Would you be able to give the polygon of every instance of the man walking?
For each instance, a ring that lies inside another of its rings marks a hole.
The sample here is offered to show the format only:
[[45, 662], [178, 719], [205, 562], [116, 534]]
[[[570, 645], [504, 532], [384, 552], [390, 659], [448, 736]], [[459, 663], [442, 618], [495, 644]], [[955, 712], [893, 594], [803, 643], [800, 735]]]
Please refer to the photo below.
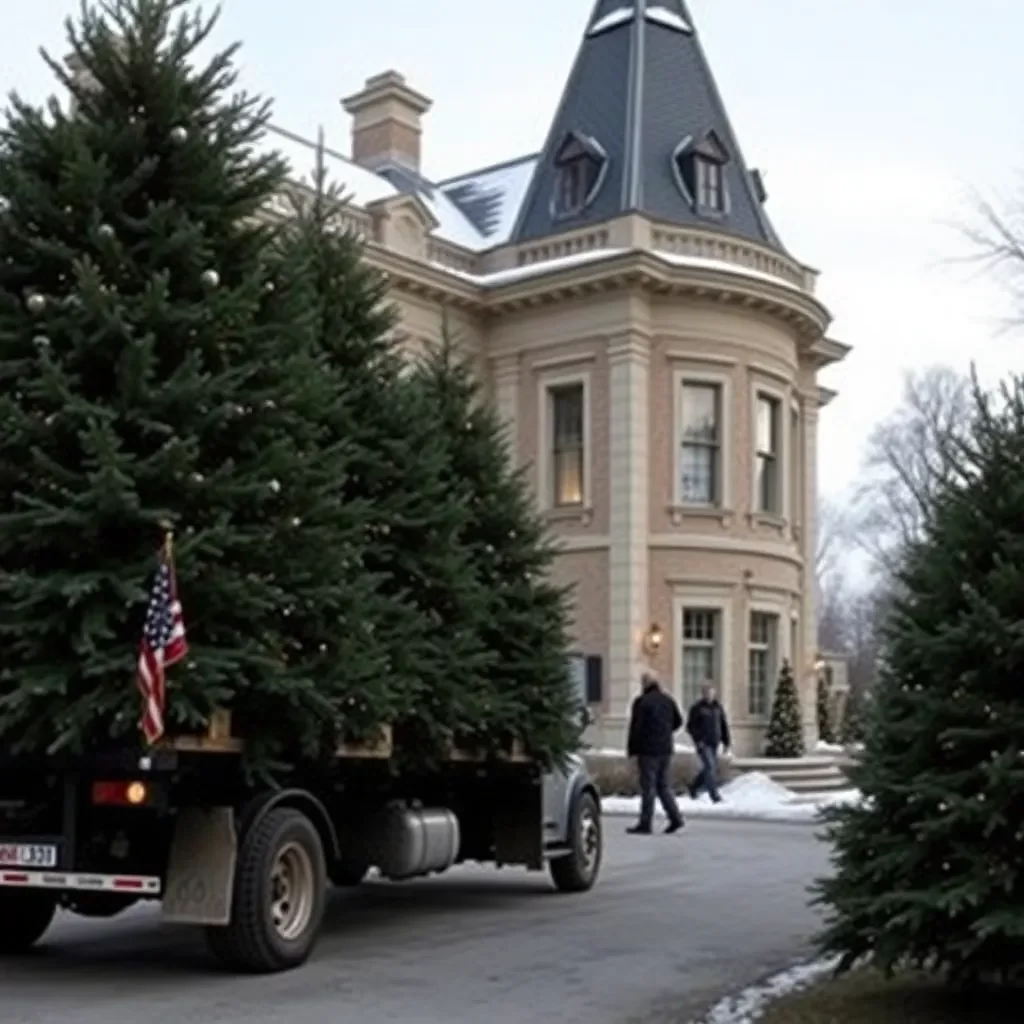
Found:
[[701, 696], [690, 708], [687, 721], [687, 732], [693, 740], [702, 769], [690, 785], [689, 792], [691, 799], [696, 799], [702, 789], [706, 788], [714, 803], [722, 802], [718, 787], [718, 748], [730, 749], [731, 740], [728, 722], [724, 709], [717, 699], [715, 688], [709, 683], [702, 687]]
[[674, 735], [683, 725], [681, 713], [675, 701], [661, 689], [657, 680], [652, 674], [648, 673], [642, 677], [642, 694], [633, 702], [628, 738], [627, 755], [638, 759], [641, 791], [641, 808], [638, 824], [626, 830], [631, 834], [652, 834], [655, 795], [659, 799], [669, 822], [666, 833], [675, 833], [683, 827], [684, 821], [671, 788], [671, 766], [674, 749]]

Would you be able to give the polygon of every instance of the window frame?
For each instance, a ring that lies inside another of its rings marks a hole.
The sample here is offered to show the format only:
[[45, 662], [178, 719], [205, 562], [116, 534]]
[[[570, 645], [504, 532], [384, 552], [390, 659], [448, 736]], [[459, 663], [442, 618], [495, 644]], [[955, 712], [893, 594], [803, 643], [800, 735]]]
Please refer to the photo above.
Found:
[[[782, 614], [777, 607], [757, 604], [748, 605], [746, 628], [746, 699], [745, 703], [747, 716], [754, 720], [768, 719], [771, 714], [776, 685], [782, 662], [780, 644]], [[766, 654], [766, 673], [764, 683], [763, 706], [757, 704], [754, 698], [752, 663], [754, 654]], [[769, 624], [769, 635], [766, 641], [754, 641], [755, 616], [765, 619]]]
[[715, 684], [721, 702], [728, 713], [731, 705], [731, 690], [734, 665], [732, 640], [733, 628], [733, 587], [724, 584], [704, 587], [674, 588], [672, 598], [672, 683], [673, 691], [685, 714], [692, 700], [684, 685], [684, 615], [686, 611], [710, 612], [715, 613], [718, 633], [714, 661], [716, 672]]
[[[608, 172], [609, 160], [606, 150], [596, 139], [581, 132], [571, 131], [566, 134], [552, 161], [554, 175], [548, 210], [554, 220], [570, 219], [581, 214], [592, 204], [601, 190]], [[583, 193], [572, 206], [562, 204], [564, 176], [572, 172], [580, 176], [589, 161], [595, 166], [595, 172], [588, 188], [586, 180], [578, 184]]]
[[[676, 368], [672, 375], [673, 430], [671, 452], [671, 472], [673, 484], [671, 498], [673, 508], [698, 512], [702, 510], [727, 511], [732, 507], [732, 476], [730, 472], [733, 422], [731, 378], [729, 374], [696, 369], [683, 365]], [[684, 417], [684, 389], [686, 385], [713, 386], [718, 389], [719, 436], [717, 447], [717, 463], [715, 469], [717, 488], [716, 500], [710, 503], [688, 501], [683, 495], [682, 480], [682, 464]]]
[[[592, 507], [592, 454], [591, 374], [588, 370], [556, 374], [542, 374], [538, 376], [537, 385], [538, 416], [537, 489], [542, 510], [549, 512], [568, 514], [588, 512]], [[582, 391], [582, 422], [581, 502], [572, 504], [556, 504], [554, 399], [557, 391], [572, 387], [580, 387]]]
[[[730, 153], [716, 132], [712, 130], [699, 139], [691, 135], [684, 137], [673, 150], [670, 157], [671, 171], [677, 187], [688, 204], [697, 214], [707, 216], [713, 219], [727, 217], [731, 211], [731, 196], [728, 179], [727, 168], [732, 161]], [[713, 191], [717, 202], [708, 203], [707, 174], [712, 167], [716, 169], [714, 175], [716, 187]]]

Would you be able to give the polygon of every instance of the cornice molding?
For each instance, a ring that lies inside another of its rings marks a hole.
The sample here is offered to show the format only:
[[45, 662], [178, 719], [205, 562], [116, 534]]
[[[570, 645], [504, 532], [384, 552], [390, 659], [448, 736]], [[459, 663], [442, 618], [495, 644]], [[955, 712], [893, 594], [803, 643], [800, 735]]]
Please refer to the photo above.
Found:
[[783, 283], [743, 275], [715, 269], [667, 263], [645, 250], [631, 250], [577, 265], [562, 266], [505, 284], [471, 280], [468, 276], [410, 258], [368, 242], [367, 255], [370, 262], [390, 275], [392, 285], [400, 292], [415, 295], [496, 318], [526, 310], [616, 291], [638, 290], [662, 297], [692, 298], [763, 314], [788, 325], [797, 335], [809, 341], [818, 357], [848, 352], [847, 347], [824, 338], [832, 316], [817, 298]]

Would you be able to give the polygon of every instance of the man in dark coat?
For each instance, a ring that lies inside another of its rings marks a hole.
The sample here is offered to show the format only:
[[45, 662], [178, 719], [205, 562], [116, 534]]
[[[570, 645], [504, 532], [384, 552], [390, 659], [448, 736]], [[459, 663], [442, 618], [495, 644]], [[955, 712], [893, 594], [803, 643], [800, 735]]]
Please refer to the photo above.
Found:
[[702, 768], [691, 784], [689, 792], [692, 799], [696, 799], [702, 789], [706, 787], [713, 802], [718, 803], [722, 799], [718, 790], [718, 754], [720, 747], [729, 750], [731, 740], [728, 722], [724, 709], [717, 699], [714, 687], [708, 683], [702, 689], [702, 695], [689, 710], [687, 722], [687, 731], [693, 741]]
[[674, 749], [674, 735], [683, 725], [681, 713], [675, 701], [661, 689], [656, 678], [650, 674], [645, 674], [642, 680], [642, 694], [633, 702], [628, 738], [627, 755], [638, 759], [641, 791], [641, 808], [638, 824], [626, 830], [632, 834], [650, 834], [652, 830], [655, 794], [659, 799], [669, 821], [666, 833], [678, 832], [683, 826], [684, 821], [671, 788], [671, 766]]

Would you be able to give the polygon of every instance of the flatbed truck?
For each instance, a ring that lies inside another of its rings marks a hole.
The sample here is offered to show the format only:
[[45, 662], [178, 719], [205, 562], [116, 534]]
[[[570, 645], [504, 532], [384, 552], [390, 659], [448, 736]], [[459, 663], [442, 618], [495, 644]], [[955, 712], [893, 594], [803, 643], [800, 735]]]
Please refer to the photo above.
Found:
[[232, 736], [223, 716], [202, 736], [179, 736], [150, 749], [113, 749], [75, 758], [0, 756], [0, 955], [22, 954], [44, 936], [59, 908], [86, 917], [108, 918], [141, 901], [159, 901], [166, 922], [203, 926], [212, 954], [231, 970], [264, 974], [298, 967], [311, 956], [318, 939], [329, 886], [356, 886], [373, 870], [395, 882], [440, 873], [464, 861], [549, 871], [556, 891], [581, 894], [595, 886], [601, 865], [603, 838], [599, 796], [581, 758], [573, 756], [562, 769], [546, 771], [514, 745], [497, 757], [456, 749], [429, 774], [404, 775], [395, 769], [390, 730], [369, 745], [340, 744], [334, 758], [297, 767], [273, 785], [253, 784], [245, 769], [243, 741]]

